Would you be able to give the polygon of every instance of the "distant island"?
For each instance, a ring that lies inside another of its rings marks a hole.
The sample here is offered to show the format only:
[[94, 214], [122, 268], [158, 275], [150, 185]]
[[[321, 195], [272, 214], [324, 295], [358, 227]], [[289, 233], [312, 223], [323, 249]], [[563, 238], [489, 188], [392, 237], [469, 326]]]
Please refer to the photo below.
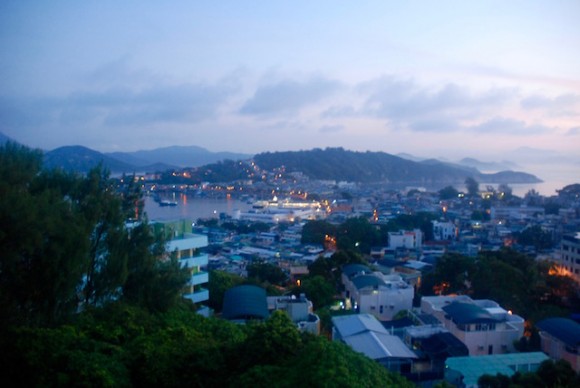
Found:
[[[254, 162], [262, 171], [283, 171], [287, 173], [299, 173], [310, 179], [370, 183], [433, 185], [463, 183], [468, 176], [482, 183], [502, 183], [506, 184], [521, 183], [538, 183], [543, 181], [534, 175], [524, 172], [507, 170], [494, 173], [483, 173], [473, 165], [497, 166], [501, 164], [505, 166], [506, 162], [485, 164], [470, 158], [454, 163], [432, 159], [423, 160], [397, 156], [383, 152], [363, 152], [351, 151], [340, 148], [315, 149], [302, 151], [266, 152], [254, 155], [226, 152], [211, 152], [201, 147], [193, 146], [173, 146], [144, 151], [128, 152], [102, 153], [83, 146], [64, 146], [44, 153], [44, 165], [48, 168], [58, 168], [68, 171], [86, 172], [98, 164], [102, 164], [114, 174], [156, 173], [174, 170], [189, 169], [193, 171], [192, 175], [209, 182], [221, 182], [233, 177], [247, 177], [245, 167], [232, 161]], [[0, 143], [12, 140], [4, 136]]]

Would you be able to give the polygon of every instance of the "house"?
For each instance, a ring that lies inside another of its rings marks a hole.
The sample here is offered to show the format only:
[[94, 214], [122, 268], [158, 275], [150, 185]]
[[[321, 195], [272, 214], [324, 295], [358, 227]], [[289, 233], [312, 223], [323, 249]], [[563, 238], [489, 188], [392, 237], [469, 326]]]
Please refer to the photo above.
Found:
[[271, 312], [279, 310], [281, 311], [285, 311], [293, 322], [297, 325], [300, 331], [308, 332], [316, 335], [320, 334], [320, 321], [319, 316], [313, 313], [313, 305], [311, 301], [307, 299], [305, 295], [302, 294], [298, 297], [293, 295], [289, 296], [273, 296], [267, 297], [268, 310]]
[[392, 320], [396, 314], [403, 310], [411, 310], [414, 296], [414, 289], [398, 275], [385, 275], [379, 272], [373, 272], [366, 266], [359, 264], [350, 264], [343, 267], [342, 282], [344, 286], [344, 296], [350, 306], [360, 313], [373, 315], [378, 319], [383, 321]]
[[422, 245], [423, 234], [420, 229], [416, 229], [412, 231], [388, 232], [388, 247], [391, 249], [403, 248], [408, 249], [420, 249]]
[[341, 341], [348, 345], [354, 350], [365, 355], [381, 364], [386, 368], [392, 371], [404, 374], [410, 373], [413, 362], [417, 357], [415, 353], [408, 348], [399, 337], [390, 334], [374, 316], [369, 314], [359, 314], [355, 315], [339, 316], [332, 318], [333, 329], [332, 330], [332, 338], [336, 341]]
[[539, 330], [539, 334], [541, 339], [541, 349], [552, 358], [557, 360], [562, 359], [568, 361], [576, 372], [580, 374], [580, 324], [570, 319], [562, 318], [548, 318], [537, 323], [536, 326]]
[[515, 351], [513, 343], [523, 337], [524, 327], [524, 319], [504, 309], [495, 302], [490, 300], [473, 300], [469, 297], [464, 295], [457, 296], [442, 296], [422, 297], [421, 302], [421, 311], [425, 314], [431, 314], [447, 329], [467, 346], [470, 356], [475, 356], [510, 353]]
[[458, 229], [455, 224], [449, 221], [444, 222], [438, 221], [432, 221], [433, 226], [433, 230], [434, 240], [439, 241], [452, 240], [457, 238], [458, 234]]

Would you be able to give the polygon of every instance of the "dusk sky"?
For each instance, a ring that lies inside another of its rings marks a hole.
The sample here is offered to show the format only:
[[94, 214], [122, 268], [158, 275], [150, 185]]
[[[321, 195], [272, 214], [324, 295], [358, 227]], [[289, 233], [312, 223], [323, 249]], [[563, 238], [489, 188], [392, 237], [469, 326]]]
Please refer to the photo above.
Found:
[[211, 150], [251, 153], [332, 147], [451, 158], [497, 154], [510, 161], [510, 151], [530, 147], [573, 157], [580, 152], [580, 1], [493, 1], [217, 1], [19, 1], [0, 1], [0, 132], [27, 145], [49, 150], [64, 145], [83, 145], [103, 152], [141, 150], [173, 145], [197, 145]]

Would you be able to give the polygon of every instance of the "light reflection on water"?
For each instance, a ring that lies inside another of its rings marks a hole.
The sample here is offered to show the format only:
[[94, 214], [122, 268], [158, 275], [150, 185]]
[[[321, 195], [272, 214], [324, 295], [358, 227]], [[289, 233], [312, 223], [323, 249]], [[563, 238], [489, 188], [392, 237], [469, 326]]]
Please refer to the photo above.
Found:
[[200, 218], [218, 218], [221, 212], [232, 217], [235, 210], [245, 211], [251, 208], [251, 204], [235, 199], [218, 199], [191, 197], [175, 192], [175, 196], [168, 199], [177, 201], [178, 206], [161, 206], [150, 196], [145, 197], [145, 209], [150, 221], [166, 221], [184, 219], [195, 221]]

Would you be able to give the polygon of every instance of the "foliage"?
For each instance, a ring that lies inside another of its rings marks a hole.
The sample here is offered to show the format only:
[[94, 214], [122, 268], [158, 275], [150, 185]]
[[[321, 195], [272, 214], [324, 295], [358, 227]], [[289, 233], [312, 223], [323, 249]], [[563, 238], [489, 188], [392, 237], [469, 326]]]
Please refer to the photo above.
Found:
[[550, 233], [544, 231], [539, 225], [535, 225], [527, 228], [522, 231], [517, 237], [518, 242], [523, 245], [529, 245], [533, 246], [537, 250], [541, 250], [551, 248], [554, 244]]
[[454, 199], [458, 197], [459, 191], [457, 190], [452, 186], [447, 186], [438, 191], [439, 197], [442, 200]]
[[315, 149], [308, 151], [263, 153], [254, 156], [254, 161], [263, 169], [272, 170], [284, 166], [286, 173], [300, 172], [313, 179], [319, 179], [356, 182], [379, 182], [383, 181], [396, 182], [411, 182], [441, 181], [452, 179], [460, 182], [465, 176], [465, 171], [442, 163], [421, 163], [415, 162], [382, 152], [358, 152], [348, 151], [342, 148], [328, 148], [324, 149]]
[[217, 312], [221, 312], [223, 305], [223, 299], [226, 291], [231, 288], [246, 282], [246, 278], [223, 271], [215, 270], [209, 272], [209, 283], [208, 281], [209, 298], [208, 305]]
[[0, 344], [3, 350], [0, 361], [5, 369], [1, 378], [7, 386], [158, 386], [162, 387], [185, 386], [294, 386], [298, 385], [317, 386], [411, 386], [409, 382], [397, 375], [388, 372], [378, 364], [342, 344], [331, 342], [324, 338], [300, 333], [285, 313], [277, 312], [264, 322], [242, 326], [216, 318], [205, 318], [186, 308], [175, 308], [154, 315], [142, 309], [121, 303], [111, 303], [107, 307], [87, 310], [73, 324], [52, 328], [14, 328], [8, 335], [0, 337]]
[[[0, 259], [0, 317], [4, 325], [25, 325], [48, 326], [67, 321], [80, 309], [101, 306], [116, 300], [123, 299], [157, 311], [167, 309], [179, 299], [179, 292], [187, 279], [175, 260], [161, 260], [165, 250], [160, 236], [153, 236], [147, 220], [138, 212], [128, 212], [140, 203], [140, 193], [137, 187], [129, 185], [118, 193], [107, 173], [99, 165], [83, 176], [56, 170], [40, 170], [42, 153], [9, 143], [0, 148], [0, 193], [0, 245], [2, 252]], [[130, 213], [136, 226], [129, 230], [125, 223]]]
[[[403, 214], [399, 215], [394, 219], [388, 222], [385, 232], [394, 231], [419, 229], [422, 231], [425, 240], [433, 240], [433, 226], [432, 221], [438, 218], [435, 214], [428, 212], [419, 212], [415, 214]], [[383, 238], [386, 242], [386, 237]]]
[[559, 275], [552, 270], [553, 263], [542, 261], [537, 261], [528, 256], [510, 249], [503, 249], [499, 251], [483, 251], [475, 259], [455, 253], [447, 254], [440, 258], [432, 272], [424, 276], [421, 286], [421, 295], [444, 294], [468, 294], [477, 299], [491, 299], [497, 301], [500, 305], [521, 315], [533, 322], [552, 316], [566, 315], [574, 305], [578, 305], [579, 286], [569, 277]]
[[301, 244], [318, 244], [323, 245], [325, 242], [325, 236], [336, 236], [336, 226], [333, 225], [326, 221], [320, 220], [310, 220], [305, 223], [302, 229]]
[[474, 197], [478, 196], [479, 192], [479, 183], [472, 177], [467, 177], [465, 181], [466, 188], [467, 192], [470, 197]]
[[269, 263], [252, 263], [247, 266], [248, 278], [255, 279], [260, 283], [267, 283], [279, 285], [283, 285], [286, 283], [288, 276], [281, 268], [276, 265]]

